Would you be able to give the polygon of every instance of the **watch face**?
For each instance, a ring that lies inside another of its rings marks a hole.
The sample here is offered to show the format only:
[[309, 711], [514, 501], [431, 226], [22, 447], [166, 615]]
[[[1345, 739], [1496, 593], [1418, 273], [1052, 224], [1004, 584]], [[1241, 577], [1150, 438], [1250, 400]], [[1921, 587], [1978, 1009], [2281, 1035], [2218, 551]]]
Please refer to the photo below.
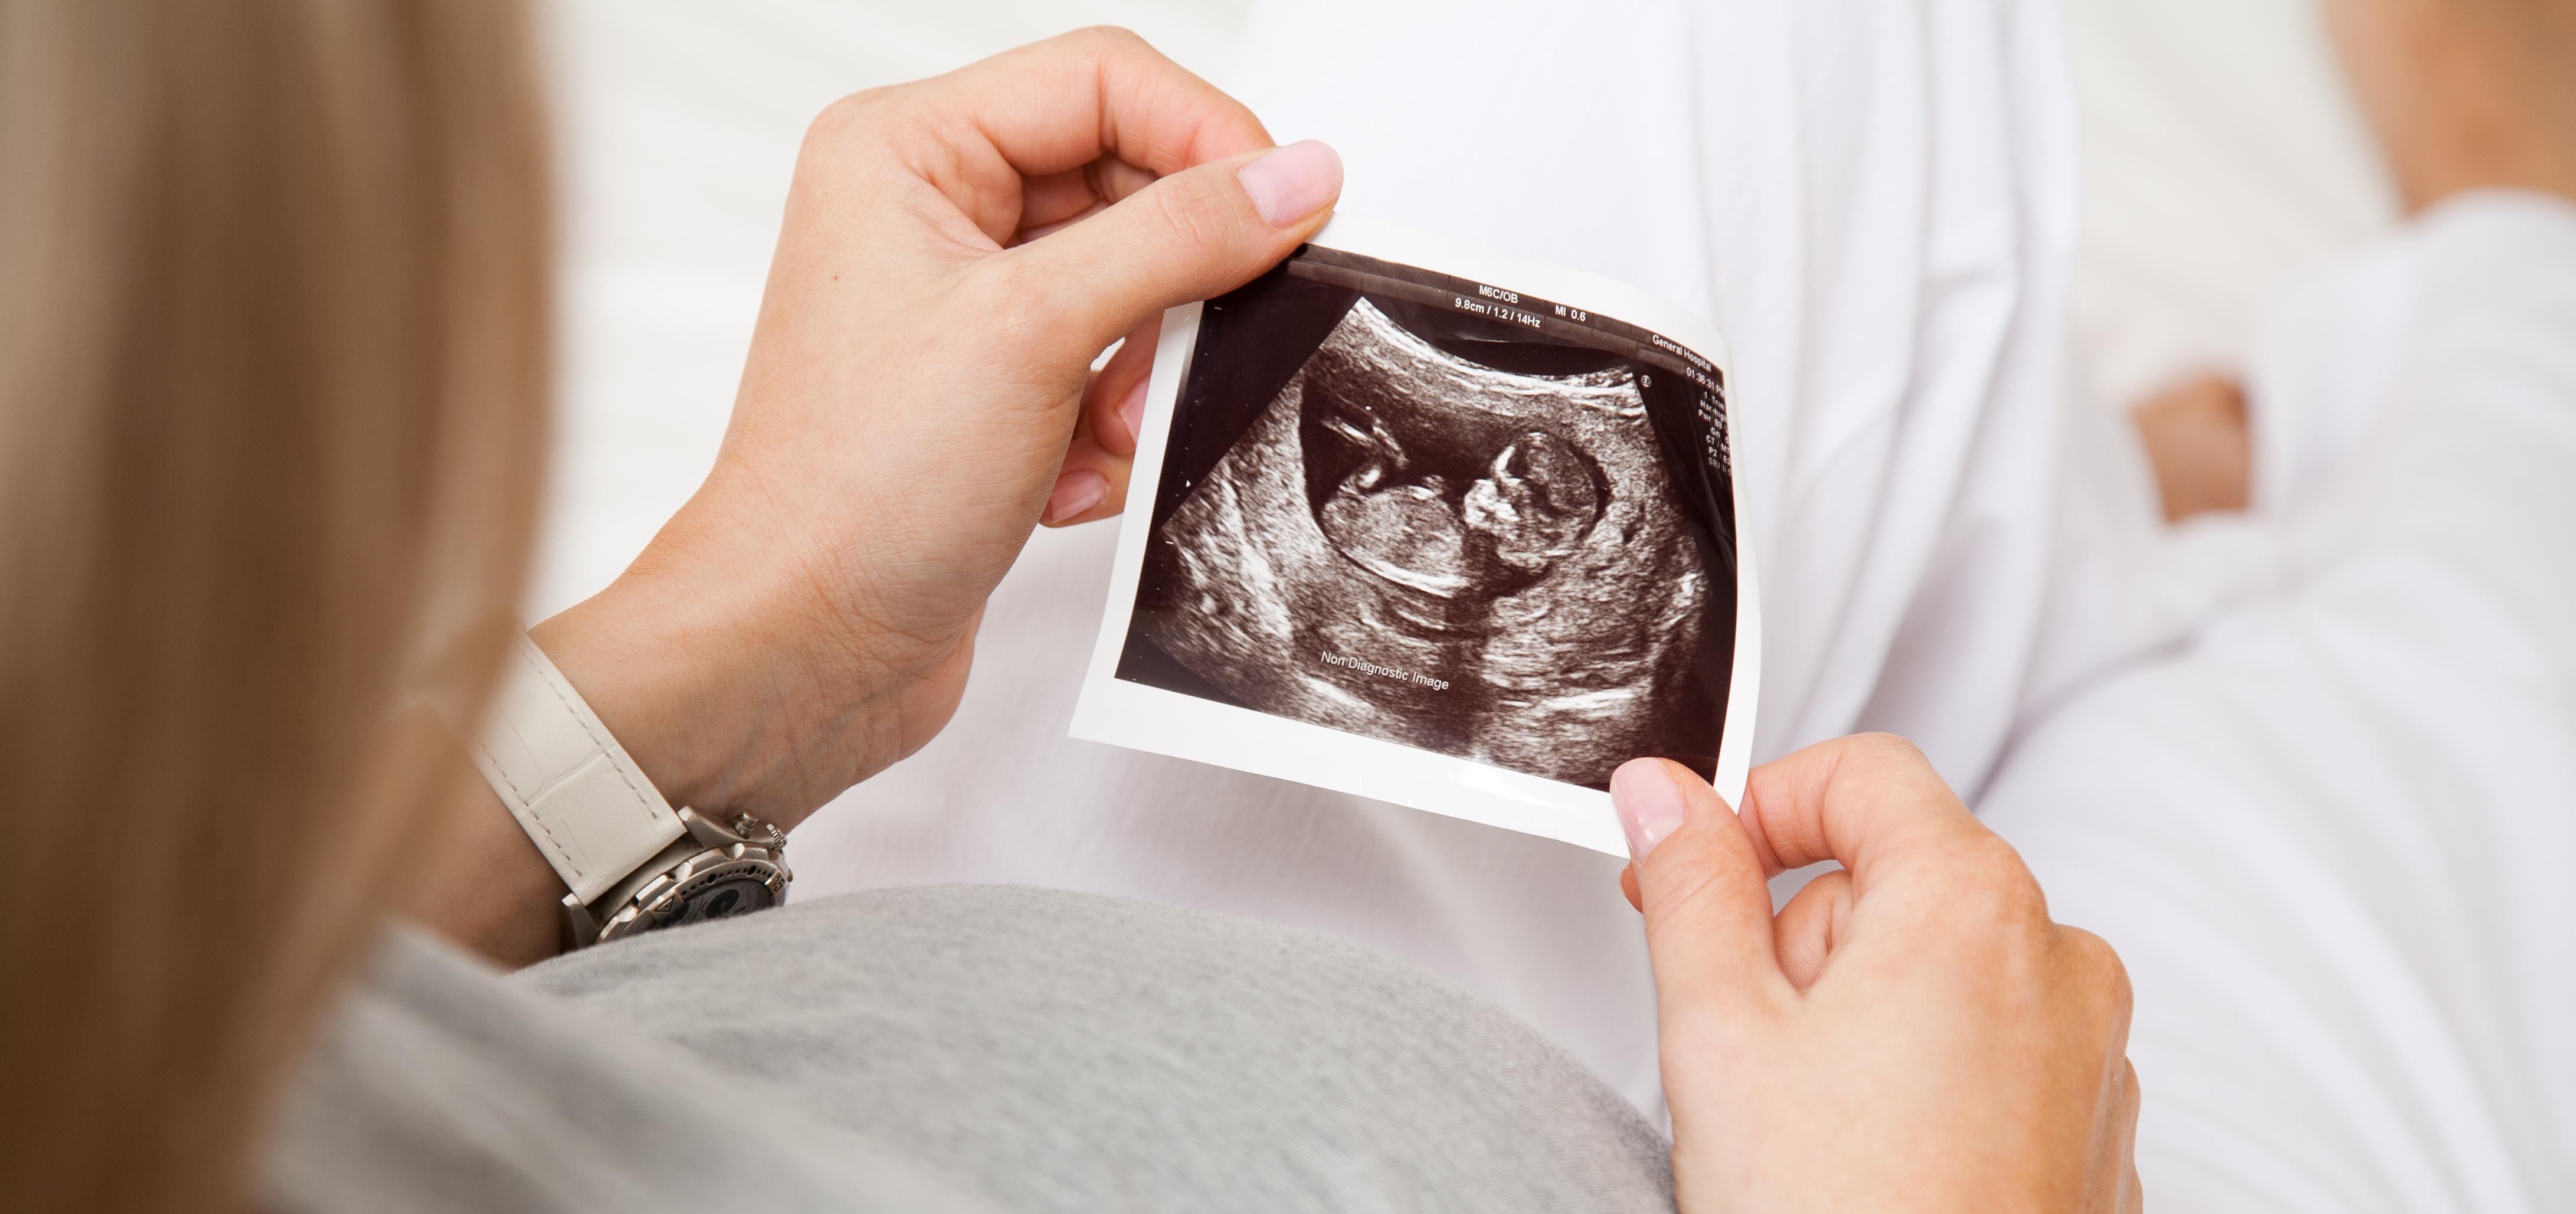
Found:
[[774, 906], [776, 899], [767, 882], [746, 874], [714, 881], [683, 894], [683, 903], [669, 925], [678, 926], [706, 920], [722, 919]]
[[711, 852], [675, 869], [667, 886], [656, 893], [648, 889], [639, 912], [623, 931], [612, 929], [610, 937], [733, 917], [773, 907], [782, 902], [787, 878], [780, 864], [757, 855], [737, 858]]

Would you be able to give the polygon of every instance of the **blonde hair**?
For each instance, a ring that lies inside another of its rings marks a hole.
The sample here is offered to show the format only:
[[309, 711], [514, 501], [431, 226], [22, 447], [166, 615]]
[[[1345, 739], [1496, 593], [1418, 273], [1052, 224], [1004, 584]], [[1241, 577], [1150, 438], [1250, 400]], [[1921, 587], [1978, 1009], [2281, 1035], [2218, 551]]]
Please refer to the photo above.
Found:
[[512, 0], [0, 0], [0, 813], [10, 859], [0, 870], [0, 1192], [17, 1209], [236, 1209], [250, 1200], [258, 1134], [329, 996], [361, 954], [456, 765], [399, 705], [405, 689], [440, 679], [477, 702], [520, 584], [542, 450], [548, 352], [546, 172], [526, 15]]

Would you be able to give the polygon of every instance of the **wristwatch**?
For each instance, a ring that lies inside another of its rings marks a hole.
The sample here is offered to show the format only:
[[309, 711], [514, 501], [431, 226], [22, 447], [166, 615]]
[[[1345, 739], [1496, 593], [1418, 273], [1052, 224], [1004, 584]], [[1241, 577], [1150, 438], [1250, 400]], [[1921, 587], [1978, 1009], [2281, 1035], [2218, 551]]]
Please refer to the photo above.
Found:
[[[567, 952], [635, 934], [767, 909], [783, 901], [792, 876], [783, 859], [784, 832], [746, 814], [720, 822], [686, 807], [674, 810], [540, 648], [522, 633], [515, 637], [489, 713], [479, 733], [463, 735], [476, 766], [569, 889], [562, 901], [563, 944]], [[443, 711], [452, 728], [458, 714]]]

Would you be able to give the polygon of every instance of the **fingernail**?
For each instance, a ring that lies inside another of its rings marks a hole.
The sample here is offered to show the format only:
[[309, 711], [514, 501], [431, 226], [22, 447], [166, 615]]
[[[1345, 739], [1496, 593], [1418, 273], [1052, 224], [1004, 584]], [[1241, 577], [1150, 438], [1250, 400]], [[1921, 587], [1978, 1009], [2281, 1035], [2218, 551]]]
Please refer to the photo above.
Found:
[[1045, 521], [1051, 524], [1078, 516], [1093, 507], [1107, 495], [1108, 483], [1101, 473], [1087, 469], [1080, 469], [1063, 474], [1052, 491], [1045, 513]]
[[1131, 448], [1141, 441], [1141, 426], [1150, 380], [1140, 379], [1128, 392], [1118, 407], [1117, 414], [1127, 430]]
[[1650, 852], [1684, 823], [1687, 811], [1683, 792], [1670, 777], [1667, 765], [1655, 760], [1635, 760], [1616, 770], [1609, 791], [1627, 838], [1633, 861], [1644, 861]]
[[1274, 228], [1294, 227], [1328, 205], [1339, 194], [1344, 173], [1337, 152], [1320, 141], [1308, 140], [1278, 148], [1240, 167], [1237, 178], [1262, 218]]

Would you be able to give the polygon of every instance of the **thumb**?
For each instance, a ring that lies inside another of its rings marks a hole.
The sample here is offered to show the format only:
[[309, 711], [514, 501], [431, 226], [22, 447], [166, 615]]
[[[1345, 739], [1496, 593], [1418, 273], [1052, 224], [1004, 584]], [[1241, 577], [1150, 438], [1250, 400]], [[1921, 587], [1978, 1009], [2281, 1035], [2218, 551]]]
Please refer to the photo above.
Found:
[[1212, 162], [1161, 178], [1088, 218], [1008, 251], [988, 262], [1023, 304], [1035, 303], [1053, 335], [1067, 344], [1059, 352], [1087, 363], [1111, 342], [1164, 309], [1223, 294], [1269, 270], [1323, 225], [1342, 188], [1342, 167], [1338, 155], [1324, 143], [1307, 141]]
[[1616, 771], [1609, 790], [1629, 839], [1637, 901], [1645, 917], [1648, 944], [1661, 1003], [1668, 1009], [1733, 1005], [1789, 993], [1775, 950], [1772, 910], [1765, 868], [1742, 824], [1708, 784], [1689, 770], [1667, 760], [1641, 758]]

